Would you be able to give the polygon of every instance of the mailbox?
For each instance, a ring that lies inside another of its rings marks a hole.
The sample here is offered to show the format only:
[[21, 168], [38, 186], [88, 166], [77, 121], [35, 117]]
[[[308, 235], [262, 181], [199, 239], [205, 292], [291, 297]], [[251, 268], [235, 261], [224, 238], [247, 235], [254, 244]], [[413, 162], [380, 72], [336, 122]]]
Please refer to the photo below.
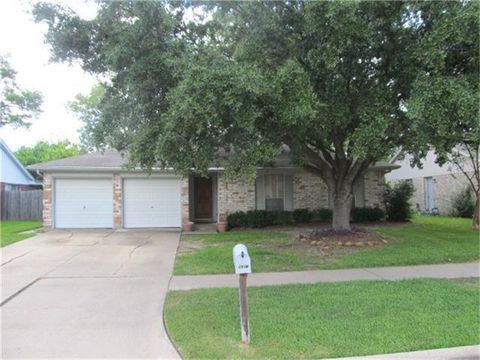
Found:
[[247, 274], [251, 273], [251, 260], [246, 246], [242, 244], [237, 244], [233, 249], [233, 260], [236, 274]]

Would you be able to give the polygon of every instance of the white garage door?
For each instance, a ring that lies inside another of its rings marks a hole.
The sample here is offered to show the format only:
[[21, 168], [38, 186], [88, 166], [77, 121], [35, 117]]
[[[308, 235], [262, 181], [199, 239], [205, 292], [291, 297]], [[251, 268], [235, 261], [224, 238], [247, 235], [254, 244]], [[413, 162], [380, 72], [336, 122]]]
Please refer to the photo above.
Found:
[[125, 228], [171, 227], [180, 227], [181, 223], [181, 184], [179, 179], [160, 178], [152, 179], [130, 179], [124, 179], [123, 189], [124, 223]]
[[109, 228], [113, 227], [113, 188], [111, 179], [55, 179], [54, 209], [55, 213], [54, 224], [56, 228]]

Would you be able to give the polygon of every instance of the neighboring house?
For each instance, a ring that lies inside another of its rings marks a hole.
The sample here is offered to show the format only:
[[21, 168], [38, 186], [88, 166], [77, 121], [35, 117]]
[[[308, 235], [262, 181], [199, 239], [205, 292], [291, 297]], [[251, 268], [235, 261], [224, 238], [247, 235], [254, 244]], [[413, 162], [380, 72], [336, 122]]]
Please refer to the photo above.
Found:
[[[274, 210], [290, 210], [302, 208], [316, 209], [329, 207], [328, 191], [323, 181], [316, 175], [300, 168], [292, 167], [286, 149], [275, 161], [272, 167], [258, 169], [257, 181], [251, 181], [245, 178], [231, 181], [224, 179], [222, 167], [211, 168], [208, 177], [197, 176], [193, 174], [183, 179], [168, 171], [153, 168], [152, 175], [147, 175], [139, 169], [130, 171], [125, 169], [126, 160], [117, 151], [107, 151], [103, 153], [93, 153], [32, 165], [27, 168], [42, 172], [44, 184], [44, 211], [43, 215], [45, 227], [62, 228], [146, 228], [179, 227], [188, 222], [225, 222], [228, 214], [238, 211], [245, 211], [257, 209]], [[382, 206], [382, 195], [385, 184], [384, 174], [397, 166], [387, 163], [377, 163], [369, 169], [365, 177], [355, 188], [355, 206], [360, 207]]]
[[443, 215], [450, 215], [452, 212], [452, 204], [453, 200], [457, 194], [468, 186], [468, 181], [464, 175], [459, 170], [449, 165], [440, 166], [435, 162], [436, 158], [434, 151], [429, 151], [424, 161], [422, 162], [423, 166], [420, 170], [417, 166], [411, 167], [412, 156], [399, 153], [390, 161], [394, 164], [400, 165], [400, 168], [393, 171], [386, 175], [387, 181], [392, 182], [403, 180], [411, 181], [415, 189], [413, 197], [413, 203], [419, 211], [429, 213], [437, 213]]
[[26, 190], [30, 190], [39, 188], [40, 183], [37, 183], [33, 177], [18, 160], [2, 139], [0, 139], [1, 162], [0, 183], [0, 191]]

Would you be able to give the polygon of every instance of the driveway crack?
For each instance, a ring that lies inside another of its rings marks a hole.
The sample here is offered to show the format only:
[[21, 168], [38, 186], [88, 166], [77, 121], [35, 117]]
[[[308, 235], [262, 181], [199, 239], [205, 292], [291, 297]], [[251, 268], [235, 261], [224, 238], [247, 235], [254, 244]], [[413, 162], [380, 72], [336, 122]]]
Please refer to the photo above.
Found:
[[143, 246], [148, 243], [148, 242], [153, 235], [152, 235], [141, 243], [135, 246], [130, 252], [128, 256], [127, 260], [126, 260], [120, 264], [118, 268], [113, 272], [112, 276], [115, 276], [130, 260], [134, 252], [139, 248]]
[[6, 265], [17, 259], [22, 257], [30, 253], [32, 251], [28, 251], [24, 253], [15, 257], [14, 257], [11, 259], [1, 264], [2, 268], [5, 264]]

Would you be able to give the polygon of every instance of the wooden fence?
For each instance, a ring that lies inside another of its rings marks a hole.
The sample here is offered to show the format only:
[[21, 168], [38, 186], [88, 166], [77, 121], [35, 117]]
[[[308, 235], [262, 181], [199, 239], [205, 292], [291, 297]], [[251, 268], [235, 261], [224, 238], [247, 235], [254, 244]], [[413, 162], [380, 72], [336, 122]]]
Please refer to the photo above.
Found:
[[42, 190], [31, 190], [27, 191], [3, 191], [1, 194], [1, 220], [42, 220]]

